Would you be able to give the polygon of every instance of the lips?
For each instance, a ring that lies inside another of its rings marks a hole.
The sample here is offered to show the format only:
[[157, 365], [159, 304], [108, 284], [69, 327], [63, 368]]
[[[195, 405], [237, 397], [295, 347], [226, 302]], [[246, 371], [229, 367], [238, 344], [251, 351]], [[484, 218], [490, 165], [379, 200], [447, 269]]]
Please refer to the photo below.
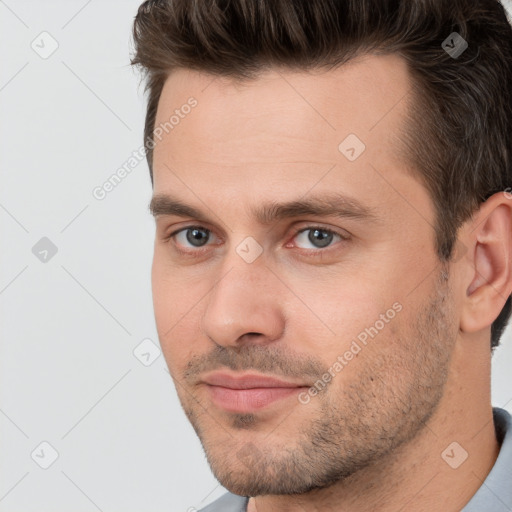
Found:
[[203, 378], [209, 393], [210, 398], [216, 406], [228, 412], [244, 413], [253, 412], [266, 407], [273, 403], [293, 396], [308, 387], [302, 383], [284, 381], [276, 378], [253, 374], [247, 374], [240, 376], [235, 376], [224, 373], [213, 373]]
[[271, 388], [289, 388], [304, 387], [308, 384], [290, 382], [284, 381], [276, 378], [253, 374], [247, 374], [240, 376], [233, 376], [226, 373], [214, 373], [205, 377], [203, 381], [208, 384], [233, 389]]

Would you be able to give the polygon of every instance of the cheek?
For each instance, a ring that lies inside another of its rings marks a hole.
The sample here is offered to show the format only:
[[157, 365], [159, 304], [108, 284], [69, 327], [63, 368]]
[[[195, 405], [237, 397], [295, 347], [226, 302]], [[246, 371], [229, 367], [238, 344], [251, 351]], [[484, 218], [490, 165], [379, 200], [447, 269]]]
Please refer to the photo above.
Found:
[[158, 261], [156, 254], [153, 260], [151, 277], [152, 285], [152, 292], [154, 313], [157, 329], [161, 340], [164, 333], [173, 326], [173, 318], [175, 314], [175, 306], [177, 299], [176, 287], [173, 286], [166, 272], [163, 272], [162, 266]]
[[183, 277], [183, 272], [170, 264], [164, 250], [160, 247], [155, 247], [151, 272], [152, 290], [155, 318], [160, 335], [164, 334], [170, 329], [182, 318], [184, 318], [187, 311], [191, 307], [189, 304], [195, 291], [191, 281]]
[[151, 274], [154, 316], [158, 335], [162, 351], [170, 371], [175, 376], [185, 368], [190, 359], [200, 351], [201, 342], [204, 338], [199, 329], [200, 325], [198, 320], [201, 308], [201, 299], [208, 291], [207, 284], [201, 280], [196, 280], [189, 276], [185, 277], [183, 272], [169, 266], [161, 256], [155, 250]]
[[[180, 323], [172, 322], [169, 327], [157, 328], [162, 352], [170, 372], [173, 377], [181, 380], [184, 371], [191, 360], [201, 352], [201, 350], [198, 345], [201, 336], [185, 318]], [[167, 325], [164, 321], [162, 325]]]
[[407, 328], [406, 316], [411, 316], [410, 308], [406, 308], [404, 301], [395, 277], [381, 268], [372, 270], [368, 264], [364, 273], [355, 268], [337, 275], [333, 273], [327, 278], [309, 280], [309, 282], [295, 283], [298, 296], [304, 299], [308, 306], [316, 315], [311, 314], [303, 307], [295, 310], [289, 318], [295, 332], [300, 333], [299, 339], [304, 340], [306, 350], [320, 358], [328, 371], [336, 375], [334, 388], [343, 387], [349, 382], [357, 381], [362, 371], [375, 359], [392, 357], [400, 342], [402, 330]]
[[[384, 288], [379, 288], [379, 283], [370, 277], [359, 277], [356, 273], [344, 272], [337, 275], [331, 275], [327, 278], [317, 278], [306, 283], [296, 282], [293, 288], [302, 299], [307, 309], [300, 303], [294, 313], [295, 321], [299, 323], [302, 330], [309, 333], [308, 339], [315, 340], [320, 335], [323, 340], [323, 349], [330, 349], [337, 351], [341, 349], [366, 328], [372, 326], [393, 304], [393, 295]], [[292, 316], [289, 321], [295, 322]]]

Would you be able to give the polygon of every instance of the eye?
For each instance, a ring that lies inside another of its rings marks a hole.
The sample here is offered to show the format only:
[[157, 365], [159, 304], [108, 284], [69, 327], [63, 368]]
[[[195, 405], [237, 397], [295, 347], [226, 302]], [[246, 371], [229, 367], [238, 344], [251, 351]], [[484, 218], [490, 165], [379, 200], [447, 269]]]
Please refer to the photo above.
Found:
[[174, 238], [179, 245], [187, 247], [187, 244], [194, 248], [201, 248], [206, 244], [211, 233], [211, 231], [206, 228], [199, 226], [189, 226], [173, 233], [168, 238]]
[[[316, 226], [311, 226], [297, 232], [294, 238], [301, 243], [310, 243], [313, 245], [313, 249], [321, 249], [330, 246], [332, 243], [334, 238], [336, 237], [340, 240], [344, 240], [347, 238], [336, 232], [328, 229]], [[300, 248], [309, 249], [312, 247], [301, 247]]]
[[[336, 239], [340, 241], [347, 240], [349, 237], [335, 231], [318, 226], [309, 226], [295, 232], [293, 238], [296, 242], [287, 244], [286, 247], [297, 247], [305, 251], [312, 256], [321, 256], [333, 243]], [[164, 237], [164, 241], [168, 242], [172, 240], [175, 250], [184, 255], [197, 256], [201, 255], [208, 250], [207, 246], [212, 234], [212, 231], [200, 225], [191, 225], [180, 229]], [[308, 242], [313, 247], [307, 247]]]

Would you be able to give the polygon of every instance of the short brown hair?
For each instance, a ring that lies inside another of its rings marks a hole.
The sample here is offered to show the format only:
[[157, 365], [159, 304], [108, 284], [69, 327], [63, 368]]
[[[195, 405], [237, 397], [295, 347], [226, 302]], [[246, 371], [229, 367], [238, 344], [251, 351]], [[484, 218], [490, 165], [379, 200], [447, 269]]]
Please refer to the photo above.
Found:
[[[413, 96], [404, 130], [399, 137], [401, 151], [429, 193], [436, 211], [435, 233], [437, 254], [443, 263], [453, 257], [458, 228], [469, 219], [482, 202], [498, 191], [510, 190], [512, 182], [512, 29], [503, 6], [498, 0], [148, 0], [140, 6], [133, 25], [134, 55], [130, 64], [142, 67], [148, 95], [144, 140], [151, 179], [153, 183], [152, 152], [154, 145], [152, 136], [159, 99], [166, 78], [176, 68], [188, 68], [241, 80], [252, 80], [266, 68], [279, 66], [291, 69], [328, 69], [341, 65], [359, 54], [398, 54], [407, 62], [413, 81]], [[491, 354], [497, 346], [511, 313], [511, 296], [491, 327]], [[469, 44], [467, 48], [455, 58], [441, 45], [455, 31]]]

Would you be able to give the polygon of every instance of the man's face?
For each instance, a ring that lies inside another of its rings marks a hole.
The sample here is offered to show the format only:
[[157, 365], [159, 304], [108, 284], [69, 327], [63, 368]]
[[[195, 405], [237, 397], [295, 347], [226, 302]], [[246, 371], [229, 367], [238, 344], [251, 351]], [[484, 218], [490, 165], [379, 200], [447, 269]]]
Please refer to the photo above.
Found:
[[[403, 123], [411, 84], [405, 63], [396, 56], [367, 56], [333, 71], [317, 73], [270, 71], [245, 84], [189, 70], [178, 70], [168, 78], [161, 96], [155, 128], [164, 123], [179, 109], [181, 118], [157, 144], [154, 153], [154, 195], [167, 195], [199, 211], [201, 216], [165, 214], [168, 204], [159, 200], [152, 277], [155, 317], [161, 345], [182, 405], [204, 447], [212, 472], [226, 488], [240, 495], [300, 493], [328, 486], [379, 460], [420, 432], [442, 397], [458, 326], [445, 275], [441, 273], [434, 247], [434, 210], [427, 191], [411, 174], [396, 150], [396, 140]], [[218, 371], [232, 375], [255, 374], [275, 377], [299, 386], [269, 402], [268, 392], [226, 391], [208, 385], [202, 380]], [[282, 215], [269, 204], [331, 200], [337, 195], [344, 198], [330, 214], [295, 208]], [[193, 108], [181, 108], [192, 97], [198, 102]]]

